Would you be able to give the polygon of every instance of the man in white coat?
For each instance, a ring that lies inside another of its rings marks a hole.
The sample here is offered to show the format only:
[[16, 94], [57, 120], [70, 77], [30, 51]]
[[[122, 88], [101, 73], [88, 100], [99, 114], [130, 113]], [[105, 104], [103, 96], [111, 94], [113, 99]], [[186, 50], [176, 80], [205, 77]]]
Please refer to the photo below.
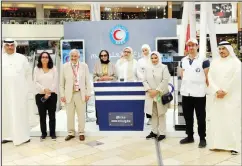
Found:
[[7, 39], [3, 41], [2, 66], [2, 131], [2, 143], [13, 142], [14, 145], [19, 145], [23, 143], [30, 142], [30, 133], [29, 118], [27, 109], [28, 95], [28, 88], [29, 86], [27, 81], [29, 76], [31, 76], [31, 69], [27, 59], [23, 54], [16, 53], [17, 42], [11, 39]]
[[211, 64], [210, 70], [208, 74], [209, 84], [209, 88], [211, 96], [211, 101], [208, 107], [209, 109], [210, 120], [208, 130], [209, 128], [209, 148], [212, 150], [218, 149], [231, 151], [232, 154], [236, 154], [240, 152], [241, 144], [241, 62], [236, 56], [230, 43], [226, 41], [219, 43], [219, 51], [220, 57], [214, 58]]
[[62, 69], [60, 76], [60, 89], [61, 101], [66, 104], [67, 122], [68, 136], [64, 140], [68, 141], [75, 137], [75, 111], [76, 111], [78, 119], [78, 132], [80, 141], [84, 141], [85, 139], [84, 133], [85, 125], [86, 102], [88, 101], [91, 95], [91, 85], [89, 75], [89, 70], [87, 64], [83, 63], [79, 61], [80, 57], [80, 53], [77, 49], [73, 49], [72, 51], [71, 49], [70, 55], [71, 61], [64, 64], [61, 69]]

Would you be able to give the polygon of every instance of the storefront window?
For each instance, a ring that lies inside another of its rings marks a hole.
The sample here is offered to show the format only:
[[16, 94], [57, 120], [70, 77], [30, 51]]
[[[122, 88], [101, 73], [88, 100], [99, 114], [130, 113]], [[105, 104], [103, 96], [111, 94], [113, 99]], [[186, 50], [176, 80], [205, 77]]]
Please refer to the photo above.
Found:
[[[218, 34], [216, 35], [217, 39], [217, 44], [218, 44], [222, 41], [226, 41], [230, 42], [233, 47], [234, 48], [237, 55], [239, 54], [238, 51], [237, 38], [237, 34]], [[207, 49], [207, 56], [212, 56], [211, 51], [210, 39], [208, 33], [207, 36], [207, 43], [206, 41], [207, 47], [206, 47]], [[199, 34], [197, 37], [198, 43], [199, 41]]]
[[183, 6], [183, 2], [174, 2], [176, 1], [172, 2], [172, 18], [181, 19], [182, 19]]
[[40, 40], [36, 41], [32, 40], [33, 41], [29, 41], [30, 52], [36, 52], [36, 50], [41, 49], [55, 49], [56, 46], [58, 41], [46, 40], [42, 40], [44, 41]]
[[141, 19], [156, 19], [167, 18], [166, 6], [137, 6], [135, 7], [101, 7], [101, 20], [124, 20]]
[[[233, 20], [232, 14], [232, 10], [236, 10], [237, 9], [232, 9], [232, 4], [230, 3], [220, 3], [218, 4], [212, 4], [213, 11], [213, 15], [215, 23], [220, 24], [224, 24], [236, 22], [236, 20]], [[200, 20], [200, 9], [201, 5], [200, 4], [196, 4], [195, 6], [196, 10], [196, 19], [199, 20]]]
[[36, 8], [17, 8], [13, 7], [7, 8], [8, 7], [3, 7], [2, 10], [2, 17], [15, 17], [30, 18], [36, 18]]
[[67, 18], [75, 20], [90, 20], [90, 10], [82, 10], [66, 9], [44, 9], [45, 18]]

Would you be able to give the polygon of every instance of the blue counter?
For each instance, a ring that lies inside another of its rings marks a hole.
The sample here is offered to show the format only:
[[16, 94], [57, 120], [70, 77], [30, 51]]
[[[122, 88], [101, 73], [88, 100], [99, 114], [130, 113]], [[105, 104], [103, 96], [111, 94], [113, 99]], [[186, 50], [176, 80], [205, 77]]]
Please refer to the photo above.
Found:
[[109, 130], [114, 131], [142, 131], [144, 124], [144, 109], [145, 93], [144, 88], [142, 82], [99, 82], [95, 83], [94, 82], [95, 102], [96, 108], [99, 125], [99, 131], [107, 131]]

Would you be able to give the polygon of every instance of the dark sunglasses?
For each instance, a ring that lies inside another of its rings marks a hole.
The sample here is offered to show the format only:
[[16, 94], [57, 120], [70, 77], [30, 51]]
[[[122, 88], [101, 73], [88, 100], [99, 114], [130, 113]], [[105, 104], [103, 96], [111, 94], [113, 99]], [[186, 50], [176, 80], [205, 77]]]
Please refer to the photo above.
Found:
[[105, 54], [104, 55], [100, 55], [100, 57], [107, 57], [109, 55]]

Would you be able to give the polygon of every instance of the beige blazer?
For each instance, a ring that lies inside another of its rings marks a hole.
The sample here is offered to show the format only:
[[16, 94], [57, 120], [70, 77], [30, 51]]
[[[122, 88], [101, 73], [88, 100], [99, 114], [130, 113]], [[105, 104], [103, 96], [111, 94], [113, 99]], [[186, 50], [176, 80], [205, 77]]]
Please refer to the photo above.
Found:
[[[144, 84], [145, 91], [147, 91], [150, 89], [154, 90], [158, 90], [160, 93], [165, 94], [169, 92], [168, 85], [170, 78], [170, 74], [167, 66], [163, 64], [161, 64], [156, 67], [157, 68], [151, 68], [149, 67], [145, 68], [144, 75], [143, 86]], [[145, 112], [149, 114], [152, 114], [153, 108], [153, 104], [154, 98], [151, 98], [148, 92], [146, 92], [145, 107]], [[160, 115], [165, 114], [168, 108], [168, 104], [164, 105], [161, 103], [159, 103], [155, 102], [157, 103], [158, 115]]]
[[[103, 76], [102, 70], [102, 66], [100, 61], [99, 61], [95, 63], [93, 73], [93, 80], [96, 81], [101, 77]], [[108, 76], [113, 77], [112, 81], [116, 81], [117, 80], [117, 76], [116, 72], [115, 67], [110, 61], [108, 64]]]
[[[70, 103], [73, 95], [74, 77], [74, 75], [72, 69], [71, 62], [67, 62], [69, 63], [65, 63], [61, 68], [60, 79], [60, 93], [61, 97], [65, 97], [67, 103]], [[79, 67], [79, 74], [80, 82], [81, 96], [83, 101], [85, 101], [85, 96], [91, 96], [91, 84], [89, 76], [89, 70], [87, 64], [82, 62], [79, 62], [80, 66]]]

